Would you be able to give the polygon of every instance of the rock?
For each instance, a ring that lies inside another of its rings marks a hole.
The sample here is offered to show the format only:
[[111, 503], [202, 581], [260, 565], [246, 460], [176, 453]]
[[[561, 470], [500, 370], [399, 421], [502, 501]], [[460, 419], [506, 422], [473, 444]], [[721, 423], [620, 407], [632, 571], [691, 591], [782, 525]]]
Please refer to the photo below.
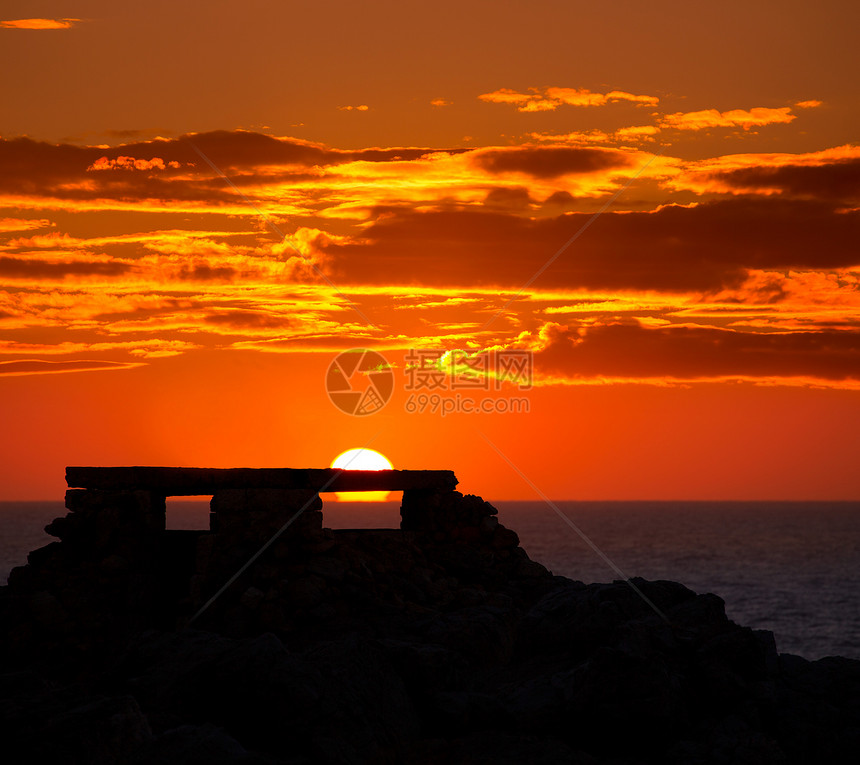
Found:
[[512, 656], [515, 640], [515, 625], [518, 619], [516, 612], [486, 605], [458, 609], [431, 621], [426, 627], [426, 638], [457, 651], [471, 663], [476, 665], [489, 664], [505, 664]]
[[52, 701], [48, 696], [35, 707], [45, 716], [40, 720], [23, 725], [21, 719], [15, 730], [7, 730], [4, 734], [4, 748], [7, 757], [11, 755], [13, 759], [6, 762], [60, 762], [72, 765], [111, 765], [118, 762], [128, 762], [153, 736], [147, 719], [141, 711], [135, 699], [128, 696], [88, 699], [74, 698], [62, 703], [59, 699]]
[[508, 549], [517, 547], [519, 544], [519, 538], [516, 532], [501, 525], [499, 525], [495, 530], [490, 541], [494, 549]]
[[411, 697], [422, 704], [432, 695], [445, 689], [459, 688], [470, 671], [470, 664], [460, 653], [437, 643], [424, 641], [384, 638], [379, 642], [404, 684]]
[[291, 580], [284, 581], [281, 585], [286, 596], [291, 604], [300, 608], [311, 608], [321, 603], [324, 597], [325, 581], [321, 578], [311, 574]]
[[183, 725], [165, 732], [135, 752], [131, 765], [162, 765], [162, 763], [181, 763], [187, 765], [273, 765], [279, 761], [262, 755], [249, 753], [243, 746], [223, 730], [209, 723], [198, 725]]
[[307, 565], [307, 571], [329, 581], [338, 582], [342, 580], [349, 567], [347, 563], [337, 558], [329, 556], [323, 555], [312, 558]]
[[308, 652], [305, 659], [324, 679], [320, 707], [314, 721], [312, 737], [316, 745], [337, 762], [353, 762], [402, 761], [397, 754], [419, 731], [419, 721], [405, 685], [383, 649], [374, 642], [358, 638], [349, 638], [342, 641], [326, 643]]
[[481, 535], [487, 538], [491, 538], [499, 525], [498, 519], [493, 516], [487, 516], [481, 520], [479, 527]]
[[304, 733], [317, 717], [323, 693], [323, 678], [307, 662], [291, 653], [272, 634], [244, 640], [233, 640], [195, 631], [183, 633], [148, 633], [132, 646], [124, 659], [123, 674], [135, 676], [132, 687], [145, 709], [152, 710], [153, 725], [161, 731], [187, 723], [212, 722], [248, 749], [287, 753], [291, 737], [294, 752], [302, 750], [295, 741], [304, 741]]
[[31, 614], [38, 625], [48, 630], [57, 630], [67, 624], [69, 620], [69, 616], [66, 610], [52, 593], [43, 590], [33, 593], [29, 600], [29, 608]]
[[414, 765], [436, 765], [440, 763], [454, 763], [465, 765], [548, 765], [598, 765], [598, 760], [583, 752], [576, 751], [558, 739], [494, 732], [474, 733], [452, 739], [436, 739], [414, 749], [407, 760]]
[[251, 610], [256, 610], [263, 601], [265, 597], [265, 593], [255, 587], [250, 587], [242, 594], [240, 601], [242, 605]]

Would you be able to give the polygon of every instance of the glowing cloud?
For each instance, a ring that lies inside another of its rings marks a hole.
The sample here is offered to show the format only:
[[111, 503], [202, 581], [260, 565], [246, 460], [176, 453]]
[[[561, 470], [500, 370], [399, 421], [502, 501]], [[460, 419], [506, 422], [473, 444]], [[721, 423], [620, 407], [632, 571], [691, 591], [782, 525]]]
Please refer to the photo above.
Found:
[[87, 171], [95, 171], [119, 169], [133, 170], [151, 170], [156, 169], [163, 170], [167, 167], [177, 169], [181, 167], [180, 163], [176, 161], [170, 161], [166, 162], [162, 158], [154, 157], [150, 160], [141, 159], [137, 159], [127, 156], [119, 156], [113, 159], [103, 156], [86, 168]]
[[529, 93], [522, 93], [506, 88], [479, 95], [479, 99], [486, 102], [515, 105], [519, 111], [526, 112], [553, 111], [563, 105], [584, 107], [605, 105], [611, 103], [626, 101], [640, 105], [655, 105], [660, 102], [658, 97], [645, 95], [636, 95], [623, 91], [616, 90], [603, 94], [584, 89], [550, 87], [542, 90], [532, 87]]
[[15, 232], [19, 232], [52, 226], [52, 221], [41, 219], [30, 219], [10, 218], [6, 218], [0, 218], [0, 233]]
[[749, 110], [738, 109], [723, 112], [713, 109], [665, 115], [660, 119], [662, 126], [679, 130], [699, 130], [720, 127], [741, 127], [745, 130], [752, 128], [766, 125], [792, 122], [797, 117], [791, 114], [790, 107], [771, 108], [763, 107], [756, 107]]
[[54, 19], [36, 18], [22, 19], [0, 21], [0, 28], [35, 30], [47, 30], [68, 29], [82, 20], [73, 18]]

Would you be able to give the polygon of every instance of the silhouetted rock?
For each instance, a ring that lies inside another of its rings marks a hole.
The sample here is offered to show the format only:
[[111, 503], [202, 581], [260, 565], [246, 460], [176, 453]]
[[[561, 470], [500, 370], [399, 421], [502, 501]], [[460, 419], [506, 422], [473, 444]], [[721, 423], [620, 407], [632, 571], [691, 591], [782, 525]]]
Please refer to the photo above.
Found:
[[[740, 627], [726, 618], [723, 600], [668, 581], [585, 584], [554, 576], [527, 556], [488, 502], [455, 491], [453, 473], [444, 486], [423, 484], [404, 490], [401, 529], [334, 531], [324, 528], [324, 510], [313, 486], [230, 485], [240, 474], [133, 468], [122, 472], [69, 473], [114, 485], [68, 492], [69, 515], [47, 527], [62, 540], [35, 551], [0, 590], [0, 726], [6, 762], [291, 764], [508, 763], [607, 765], [715, 763], [853, 763], [860, 748], [860, 662], [835, 657], [814, 662], [777, 652], [772, 634]], [[216, 476], [211, 531], [164, 532], [164, 498], [151, 484], [163, 480], [194, 487]], [[265, 480], [295, 483], [321, 477], [313, 471], [270, 473]], [[269, 546], [213, 601], [203, 608], [263, 545]], [[151, 483], [142, 489], [127, 482], [142, 475]]]

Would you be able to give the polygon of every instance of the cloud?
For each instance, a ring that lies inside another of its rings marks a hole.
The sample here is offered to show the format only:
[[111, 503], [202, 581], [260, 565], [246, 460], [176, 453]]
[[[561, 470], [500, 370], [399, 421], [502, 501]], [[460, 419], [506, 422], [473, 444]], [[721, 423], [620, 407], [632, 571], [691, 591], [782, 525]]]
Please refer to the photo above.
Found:
[[506, 88], [479, 95], [479, 99], [486, 102], [512, 105], [522, 112], [554, 111], [559, 107], [565, 105], [582, 107], [601, 106], [611, 103], [630, 102], [639, 105], [656, 105], [659, 101], [658, 97], [645, 95], [635, 95], [624, 91], [614, 90], [604, 94], [584, 89], [557, 87], [551, 87], [543, 89], [530, 88], [528, 93], [522, 93]]
[[168, 161], [166, 164], [164, 159], [155, 156], [151, 160], [139, 159], [132, 157], [119, 155], [118, 157], [111, 159], [105, 156], [99, 158], [91, 165], [86, 168], [87, 172], [119, 169], [130, 170], [152, 170], [156, 169], [163, 170], [168, 167], [176, 169], [181, 168], [181, 163], [174, 161]]
[[550, 142], [558, 144], [570, 144], [577, 145], [594, 143], [603, 144], [609, 144], [630, 143], [636, 141], [653, 142], [655, 136], [661, 132], [659, 127], [654, 125], [637, 125], [620, 128], [609, 132], [597, 129], [560, 134], [533, 132], [527, 134], [532, 140], [542, 142]]
[[126, 263], [110, 261], [106, 262], [102, 261], [92, 262], [73, 261], [69, 262], [24, 258], [0, 257], [0, 277], [15, 279], [38, 280], [50, 280], [63, 279], [70, 276], [87, 276], [116, 277], [127, 273], [131, 270], [132, 266]]
[[120, 362], [92, 360], [81, 360], [53, 361], [34, 359], [24, 359], [22, 360], [0, 362], [0, 376], [16, 376], [96, 371], [118, 371], [143, 366], [143, 362]]
[[635, 95], [624, 91], [614, 90], [604, 94], [594, 93], [586, 89], [579, 89], [552, 87], [546, 89], [546, 96], [563, 104], [575, 106], [599, 106], [609, 103], [625, 101], [643, 105], [655, 105], [659, 103], [659, 98], [646, 95]]
[[707, 177], [707, 185], [710, 190], [726, 190], [736, 192], [777, 193], [785, 196], [806, 197], [814, 199], [830, 199], [848, 202], [860, 202], [860, 158], [823, 165], [788, 165], [777, 167], [752, 167], [711, 174]]
[[510, 148], [494, 148], [477, 150], [469, 155], [475, 165], [492, 174], [520, 173], [542, 179], [555, 178], [569, 174], [588, 174], [612, 169], [630, 167], [633, 163], [631, 157], [620, 152], [606, 149], [563, 147], [514, 147]]
[[233, 309], [209, 313], [202, 320], [207, 323], [241, 330], [248, 329], [256, 330], [271, 329], [282, 331], [296, 323], [287, 315], [269, 312], [241, 309]]
[[[723, 200], [688, 206], [667, 205], [650, 212], [606, 212], [551, 266], [535, 285], [541, 288], [642, 289], [676, 292], [717, 290], [741, 284], [750, 269], [833, 269], [860, 264], [860, 211], [838, 213], [833, 206], [820, 201], [755, 198]], [[552, 218], [527, 219], [509, 212], [465, 210], [416, 211], [393, 210], [364, 227], [359, 238], [315, 243], [338, 283], [377, 283], [520, 288], [592, 217], [587, 212], [568, 213]]]
[[42, 228], [49, 227], [54, 225], [52, 221], [43, 219], [0, 218], [0, 233], [20, 232]]
[[443, 98], [435, 98], [431, 100], [430, 104], [435, 107], [441, 107], [448, 106], [452, 104], [452, 102], [447, 100]]
[[479, 95], [480, 100], [492, 103], [511, 104], [521, 106], [538, 97], [534, 94], [525, 94], [506, 88], [501, 88], [499, 90]]
[[536, 331], [522, 333], [512, 346], [533, 350], [536, 373], [553, 379], [573, 381], [592, 378], [632, 379], [667, 378], [673, 380], [807, 378], [838, 382], [860, 380], [860, 331], [782, 332], [778, 333], [744, 332], [708, 327], [682, 326], [645, 327], [634, 321], [585, 327], [568, 326], [549, 322]]
[[66, 341], [58, 343], [37, 343], [17, 342], [13, 340], [0, 340], [0, 354], [30, 354], [37, 353], [45, 355], [66, 355], [80, 353], [92, 353], [124, 351], [134, 356], [144, 358], [152, 358], [178, 355], [184, 352], [198, 348], [196, 344], [185, 341], [159, 338], [150, 338], [142, 340], [106, 342], [76, 342]]
[[823, 151], [804, 154], [747, 154], [731, 155], [693, 163], [666, 183], [676, 189], [688, 189], [701, 193], [767, 194], [839, 201], [850, 203], [860, 200], [860, 146], [847, 145]]
[[[351, 150], [331, 149], [319, 144], [238, 130], [185, 135], [178, 138], [131, 142], [110, 148], [41, 142], [24, 137], [0, 140], [0, 194], [11, 204], [22, 205], [25, 200], [70, 200], [82, 205], [86, 202], [113, 209], [123, 209], [140, 202], [164, 201], [186, 203], [185, 210], [206, 205], [234, 206], [247, 212], [247, 203], [214, 172], [195, 151], [195, 147], [214, 163], [238, 187], [247, 189], [251, 196], [266, 190], [283, 206], [285, 185], [294, 188], [303, 183], [309, 186], [294, 193], [297, 200], [319, 194], [319, 180], [326, 169], [355, 163], [386, 164], [410, 162], [432, 154], [437, 150], [416, 147]], [[446, 155], [462, 153], [464, 149], [452, 149]], [[93, 172], [97, 170], [121, 170], [125, 172]]]
[[622, 140], [653, 140], [653, 136], [657, 135], [660, 131], [659, 127], [652, 125], [640, 125], [636, 126], [630, 126], [617, 129], [612, 133], [613, 137]]
[[551, 142], [557, 144], [571, 144], [578, 145], [590, 143], [608, 143], [612, 141], [612, 134], [598, 129], [593, 129], [585, 131], [578, 131], [562, 134], [546, 133], [534, 132], [528, 133], [528, 137], [535, 141], [546, 142]]
[[70, 28], [81, 21], [81, 19], [69, 18], [54, 19], [36, 18], [22, 19], [0, 21], [0, 28], [34, 30], [49, 30], [66, 29]]
[[795, 103], [795, 107], [803, 109], [814, 108], [821, 106], [823, 102], [816, 100], [807, 100]]
[[9, 240], [6, 244], [2, 246], [5, 250], [26, 248], [31, 249], [40, 249], [63, 250], [80, 244], [83, 240], [71, 237], [67, 234], [61, 234], [55, 231], [45, 234], [38, 234], [27, 237], [16, 237]]
[[[28, 138], [0, 140], [0, 197], [9, 207], [90, 210], [156, 210], [161, 205], [170, 205], [170, 213], [216, 212], [252, 216], [256, 213], [249, 200], [260, 209], [277, 210], [284, 220], [300, 216], [364, 220], [374, 207], [408, 204], [434, 204], [441, 200], [478, 205], [505, 174], [515, 173], [530, 177], [535, 200], [562, 190], [578, 197], [599, 196], [616, 189], [623, 179], [618, 171], [631, 168], [642, 159], [635, 151], [564, 146], [532, 146], [434, 150], [416, 147], [402, 147], [341, 150], [300, 141], [240, 131], [217, 131], [178, 139], [162, 139], [124, 144], [110, 149], [33, 141]], [[191, 143], [231, 180], [229, 185], [195, 153]]]
[[532, 203], [528, 189], [519, 185], [518, 187], [501, 187], [495, 188], [489, 191], [484, 201], [484, 205], [491, 208], [515, 210], [526, 210]]
[[792, 115], [790, 107], [771, 108], [763, 107], [756, 107], [749, 110], [738, 109], [722, 112], [712, 109], [683, 113], [678, 113], [663, 115], [660, 119], [661, 127], [679, 130], [698, 130], [721, 127], [740, 127], [747, 131], [753, 127], [792, 122], [796, 117]]
[[355, 106], [350, 105], [337, 107], [338, 110], [347, 111], [368, 111], [370, 106], [363, 104]]

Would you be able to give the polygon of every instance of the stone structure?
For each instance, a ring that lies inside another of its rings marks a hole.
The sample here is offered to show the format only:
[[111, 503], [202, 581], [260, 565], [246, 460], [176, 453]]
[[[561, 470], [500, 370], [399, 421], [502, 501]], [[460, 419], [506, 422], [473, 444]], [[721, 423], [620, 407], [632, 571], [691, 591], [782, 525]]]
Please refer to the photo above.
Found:
[[400, 491], [418, 489], [442, 491], [453, 490], [458, 482], [453, 472], [448, 470], [347, 470], [336, 468], [311, 469], [271, 468], [182, 468], [137, 466], [133, 467], [69, 467], [65, 470], [68, 487], [95, 490], [147, 490], [167, 496], [207, 495], [225, 489], [258, 489], [334, 491]]
[[[262, 629], [281, 631], [306, 608], [320, 604], [320, 587], [329, 599], [337, 588], [322, 585], [343, 567], [343, 560], [332, 563], [332, 548], [345, 549], [365, 532], [324, 529], [321, 493], [337, 491], [403, 491], [400, 530], [370, 532], [397, 534], [407, 545], [418, 545], [432, 559], [448, 559], [451, 545], [470, 545], [510, 568], [528, 560], [515, 533], [499, 525], [494, 507], [480, 498], [455, 491], [457, 480], [452, 471], [304, 469], [224, 469], [153, 467], [68, 467], [67, 515], [48, 524], [46, 532], [61, 539], [29, 554], [28, 564], [10, 573], [10, 591], [25, 613], [13, 642], [26, 646], [34, 634], [57, 634], [59, 643], [72, 634], [91, 652], [147, 627], [171, 628], [183, 624], [253, 557], [255, 563], [207, 612], [203, 623], [227, 625], [226, 629], [244, 635]], [[166, 530], [166, 497], [212, 495], [209, 529]], [[266, 597], [270, 606], [256, 607]], [[254, 558], [264, 545], [265, 555]]]
[[[98, 508], [103, 528], [89, 531], [99, 537], [113, 533], [111, 526], [120, 520], [109, 507], [126, 507], [121, 523], [131, 523], [137, 530], [151, 534], [166, 531], [165, 498], [173, 496], [211, 495], [210, 532], [218, 532], [229, 544], [264, 540], [299, 512], [297, 529], [309, 534], [322, 528], [320, 492], [403, 491], [402, 529], [430, 533], [441, 539], [440, 532], [454, 532], [462, 524], [473, 525], [467, 517], [458, 515], [457, 505], [462, 496], [455, 488], [458, 482], [453, 472], [445, 470], [346, 470], [342, 469], [236, 468], [227, 469], [148, 467], [68, 467], [66, 505], [72, 514], [52, 524], [50, 533], [62, 538], [79, 529], [84, 518], [92, 516], [81, 508]], [[487, 504], [486, 517], [497, 512]]]

